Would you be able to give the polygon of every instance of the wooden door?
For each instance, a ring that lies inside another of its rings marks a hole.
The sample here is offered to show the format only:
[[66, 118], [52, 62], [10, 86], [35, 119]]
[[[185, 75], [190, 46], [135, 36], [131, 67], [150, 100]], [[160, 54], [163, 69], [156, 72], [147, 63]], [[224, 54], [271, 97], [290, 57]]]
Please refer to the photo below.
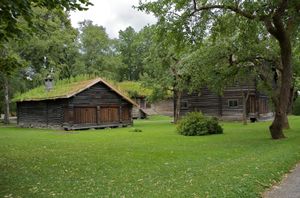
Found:
[[101, 107], [100, 110], [100, 123], [115, 123], [120, 121], [119, 111], [119, 107]]
[[130, 121], [131, 119], [130, 113], [131, 114], [129, 107], [125, 106], [123, 106], [122, 109], [122, 121]]
[[96, 114], [97, 112], [95, 107], [74, 107], [74, 124], [96, 124], [97, 122], [97, 116]]

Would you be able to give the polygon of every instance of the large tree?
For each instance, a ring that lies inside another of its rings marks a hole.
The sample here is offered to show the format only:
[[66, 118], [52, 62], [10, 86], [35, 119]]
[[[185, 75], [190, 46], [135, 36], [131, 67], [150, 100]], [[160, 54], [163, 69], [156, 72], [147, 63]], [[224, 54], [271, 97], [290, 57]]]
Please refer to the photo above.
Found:
[[12, 43], [6, 43], [5, 47], [0, 48], [0, 57], [1, 55], [0, 62], [0, 78], [1, 88], [3, 88], [3, 105], [4, 115], [4, 121], [5, 125], [10, 123], [9, 119], [10, 109], [10, 104], [9, 106], [10, 101], [10, 97], [8, 97], [12, 94], [9, 92], [9, 76], [12, 75], [14, 70], [22, 65], [22, 62], [18, 54], [13, 50], [12, 49]]
[[[59, 9], [55, 9], [49, 10], [45, 8], [40, 8], [36, 7], [31, 14], [30, 24], [22, 17], [18, 19], [18, 35], [11, 35], [0, 41], [0, 74], [3, 81], [2, 86], [3, 84], [5, 123], [9, 123], [9, 116], [10, 96], [11, 96], [18, 91], [20, 91], [23, 86], [13, 87], [14, 79], [21, 80], [17, 77], [23, 76], [24, 80], [27, 77], [33, 81], [18, 82], [23, 85], [30, 85], [29, 88], [40, 84], [51, 68], [60, 78], [67, 77], [75, 74], [70, 71], [75, 65], [74, 61], [79, 53], [76, 45], [77, 31], [71, 27], [71, 24], [67, 14]], [[34, 25], [34, 31], [30, 28]]]
[[50, 0], [52, 1], [46, 0], [24, 0], [20, 1], [2, 0], [0, 3], [0, 19], [1, 17], [0, 26], [0, 44], [5, 40], [17, 36], [25, 30], [19, 25], [20, 20], [25, 20], [29, 24], [31, 29], [36, 29], [32, 22], [32, 18], [34, 15], [34, 7], [40, 7], [45, 8], [51, 10], [56, 9], [61, 11], [78, 10], [86, 10], [88, 5], [93, 5], [87, 0]]
[[186, 69], [183, 66], [184, 59], [188, 54], [187, 46], [184, 41], [176, 44], [175, 39], [172, 35], [160, 34], [165, 31], [160, 32], [161, 28], [155, 25], [143, 28], [139, 33], [140, 40], [140, 44], [145, 46], [143, 51], [140, 55], [143, 59], [143, 71], [141, 77], [141, 81], [143, 81], [145, 85], [151, 87], [153, 90], [153, 94], [148, 98], [153, 101], [158, 100], [169, 98], [173, 93], [174, 111], [174, 123], [179, 119], [180, 111], [181, 98], [183, 91], [187, 89], [189, 85], [187, 83]]
[[[278, 56], [280, 60], [279, 64], [275, 65], [276, 69], [279, 73], [280, 79], [278, 93], [275, 93], [277, 101], [274, 120], [270, 128], [270, 132], [273, 139], [277, 139], [284, 138], [283, 130], [290, 97], [290, 89], [292, 86], [293, 67], [292, 62], [292, 47], [293, 40], [299, 31], [299, 23], [297, 23], [300, 17], [300, 1], [296, 0], [286, 0], [248, 1], [226, 0], [209, 1], [203, 0], [185, 0], [181, 1], [171, 0], [167, 1], [161, 0], [153, 2], [145, 2], [140, 5], [139, 9], [152, 12], [158, 17], [160, 22], [168, 25], [172, 31], [177, 32], [180, 37], [188, 37], [194, 42], [198, 42], [205, 37], [209, 36], [214, 27], [219, 25], [224, 17], [232, 18], [256, 24], [259, 27], [263, 27], [264, 32], [277, 41], [278, 50]], [[243, 33], [245, 34], [259, 37], [261, 32], [254, 29]], [[236, 31], [237, 26], [232, 26], [232, 31]], [[241, 33], [238, 37], [244, 37]], [[268, 49], [267, 45], [264, 49]]]
[[145, 31], [137, 32], [131, 27], [128, 27], [124, 30], [120, 30], [119, 32], [118, 45], [118, 50], [121, 56], [121, 58], [123, 65], [119, 72], [120, 74], [120, 80], [129, 80], [134, 81], [139, 80], [140, 76], [143, 72], [143, 60], [148, 47], [147, 44], [147, 39], [144, 32]]
[[36, 86], [41, 84], [47, 74], [52, 70], [53, 75], [57, 78], [66, 78], [80, 74], [80, 68], [77, 63], [77, 60], [79, 56], [79, 45], [77, 39], [78, 34], [77, 30], [72, 27], [67, 13], [56, 10], [49, 10], [42, 8], [35, 8], [33, 18], [31, 19], [35, 26], [39, 27], [34, 33], [25, 35], [19, 39], [18, 45], [14, 48], [20, 56], [22, 58], [28, 62], [26, 69], [31, 73], [30, 77], [33, 81], [32, 86]]
[[110, 79], [115, 78], [115, 71], [117, 67], [121, 64], [117, 53], [116, 52], [116, 40], [110, 39], [104, 27], [93, 24], [93, 21], [86, 20], [82, 22], [81, 21], [79, 30], [80, 32], [79, 39], [80, 43], [81, 63], [85, 69], [85, 73], [89, 74], [93, 74], [105, 77], [110, 78]]
[[0, 2], [0, 54], [1, 52], [0, 61], [0, 74], [4, 80], [4, 90], [5, 95], [4, 99], [5, 107], [5, 119], [6, 123], [9, 123], [9, 85], [8, 87], [9, 80], [9, 76], [18, 68], [23, 65], [20, 60], [19, 56], [20, 54], [14, 52], [11, 47], [11, 42], [19, 42], [15, 40], [23, 41], [25, 35], [34, 33], [42, 28], [34, 25], [36, 24], [31, 20], [34, 18], [34, 8], [36, 7], [45, 8], [49, 10], [57, 10], [61, 12], [72, 10], [83, 10], [88, 8], [85, 6], [91, 5], [88, 0], [66, 0], [62, 1], [58, 0], [28, 0], [16, 1], [4, 0]]

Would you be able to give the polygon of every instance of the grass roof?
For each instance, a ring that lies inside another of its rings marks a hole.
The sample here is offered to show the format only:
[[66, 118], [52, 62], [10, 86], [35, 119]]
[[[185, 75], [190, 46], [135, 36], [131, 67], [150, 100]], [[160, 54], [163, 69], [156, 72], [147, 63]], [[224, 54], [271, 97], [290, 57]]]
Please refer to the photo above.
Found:
[[[94, 76], [84, 75], [79, 75], [81, 76], [74, 77], [67, 79], [62, 80], [54, 81], [54, 86], [50, 91], [46, 91], [45, 86], [43, 85], [39, 86], [28, 91], [24, 93], [20, 93], [16, 94], [13, 100], [14, 102], [29, 101], [35, 101], [52, 99], [65, 98], [71, 97], [73, 95], [82, 91], [88, 87], [92, 85], [100, 79], [103, 80]], [[147, 97], [152, 94], [152, 90], [142, 87], [141, 83], [139, 82], [126, 81], [118, 83], [110, 81], [107, 82], [114, 86], [116, 92], [125, 97]]]
[[152, 93], [153, 91], [150, 89], [143, 87], [141, 83], [136, 81], [122, 81], [124, 82], [117, 83], [117, 87], [121, 90], [128, 93], [129, 97], [149, 97]]
[[66, 98], [71, 94], [79, 92], [84, 89], [95, 81], [95, 77], [87, 76], [76, 76], [78, 77], [73, 77], [68, 79], [60, 80], [54, 82], [54, 86], [52, 90], [48, 91], [45, 90], [45, 86], [43, 85], [40, 86], [23, 93], [16, 94], [13, 100], [14, 101], [31, 101], [42, 100], [51, 99], [62, 98]]

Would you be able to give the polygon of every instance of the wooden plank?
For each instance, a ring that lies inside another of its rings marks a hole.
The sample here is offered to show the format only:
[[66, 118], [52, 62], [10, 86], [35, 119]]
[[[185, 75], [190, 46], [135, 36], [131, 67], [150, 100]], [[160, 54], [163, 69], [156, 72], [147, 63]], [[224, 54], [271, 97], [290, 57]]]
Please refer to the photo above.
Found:
[[120, 104], [119, 109], [119, 122], [121, 123], [123, 119], [122, 116], [122, 106]]
[[97, 106], [97, 116], [96, 121], [97, 119], [97, 124], [100, 124], [101, 122], [101, 107], [99, 106]]
[[222, 97], [223, 96], [219, 95], [219, 107], [218, 105], [219, 111], [219, 116], [222, 116], [223, 112], [221, 111], [223, 111], [222, 102]]
[[74, 107], [74, 123], [77, 124], [93, 124], [97, 123], [97, 109], [94, 107]]
[[100, 114], [100, 119], [101, 123], [107, 123], [120, 122], [119, 111], [119, 107], [115, 107], [109, 106], [111, 107], [101, 107]]

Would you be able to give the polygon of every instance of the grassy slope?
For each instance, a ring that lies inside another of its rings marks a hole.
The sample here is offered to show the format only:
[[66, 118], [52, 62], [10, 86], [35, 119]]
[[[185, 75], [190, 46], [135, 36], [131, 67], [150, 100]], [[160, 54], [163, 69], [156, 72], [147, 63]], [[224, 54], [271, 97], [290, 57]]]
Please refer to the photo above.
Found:
[[300, 158], [300, 117], [290, 117], [292, 129], [287, 132], [288, 139], [277, 141], [270, 140], [267, 129], [268, 123], [255, 123], [244, 127], [239, 123], [224, 123], [225, 134], [201, 137], [185, 137], [176, 134], [174, 126], [167, 121], [138, 121], [135, 126], [144, 132], [129, 132], [130, 128], [82, 131], [67, 133], [63, 131], [57, 131], [34, 129], [0, 128], [0, 197], [6, 195], [28, 197], [165, 197], [256, 197], [268, 186], [276, 180], [278, 181]]

